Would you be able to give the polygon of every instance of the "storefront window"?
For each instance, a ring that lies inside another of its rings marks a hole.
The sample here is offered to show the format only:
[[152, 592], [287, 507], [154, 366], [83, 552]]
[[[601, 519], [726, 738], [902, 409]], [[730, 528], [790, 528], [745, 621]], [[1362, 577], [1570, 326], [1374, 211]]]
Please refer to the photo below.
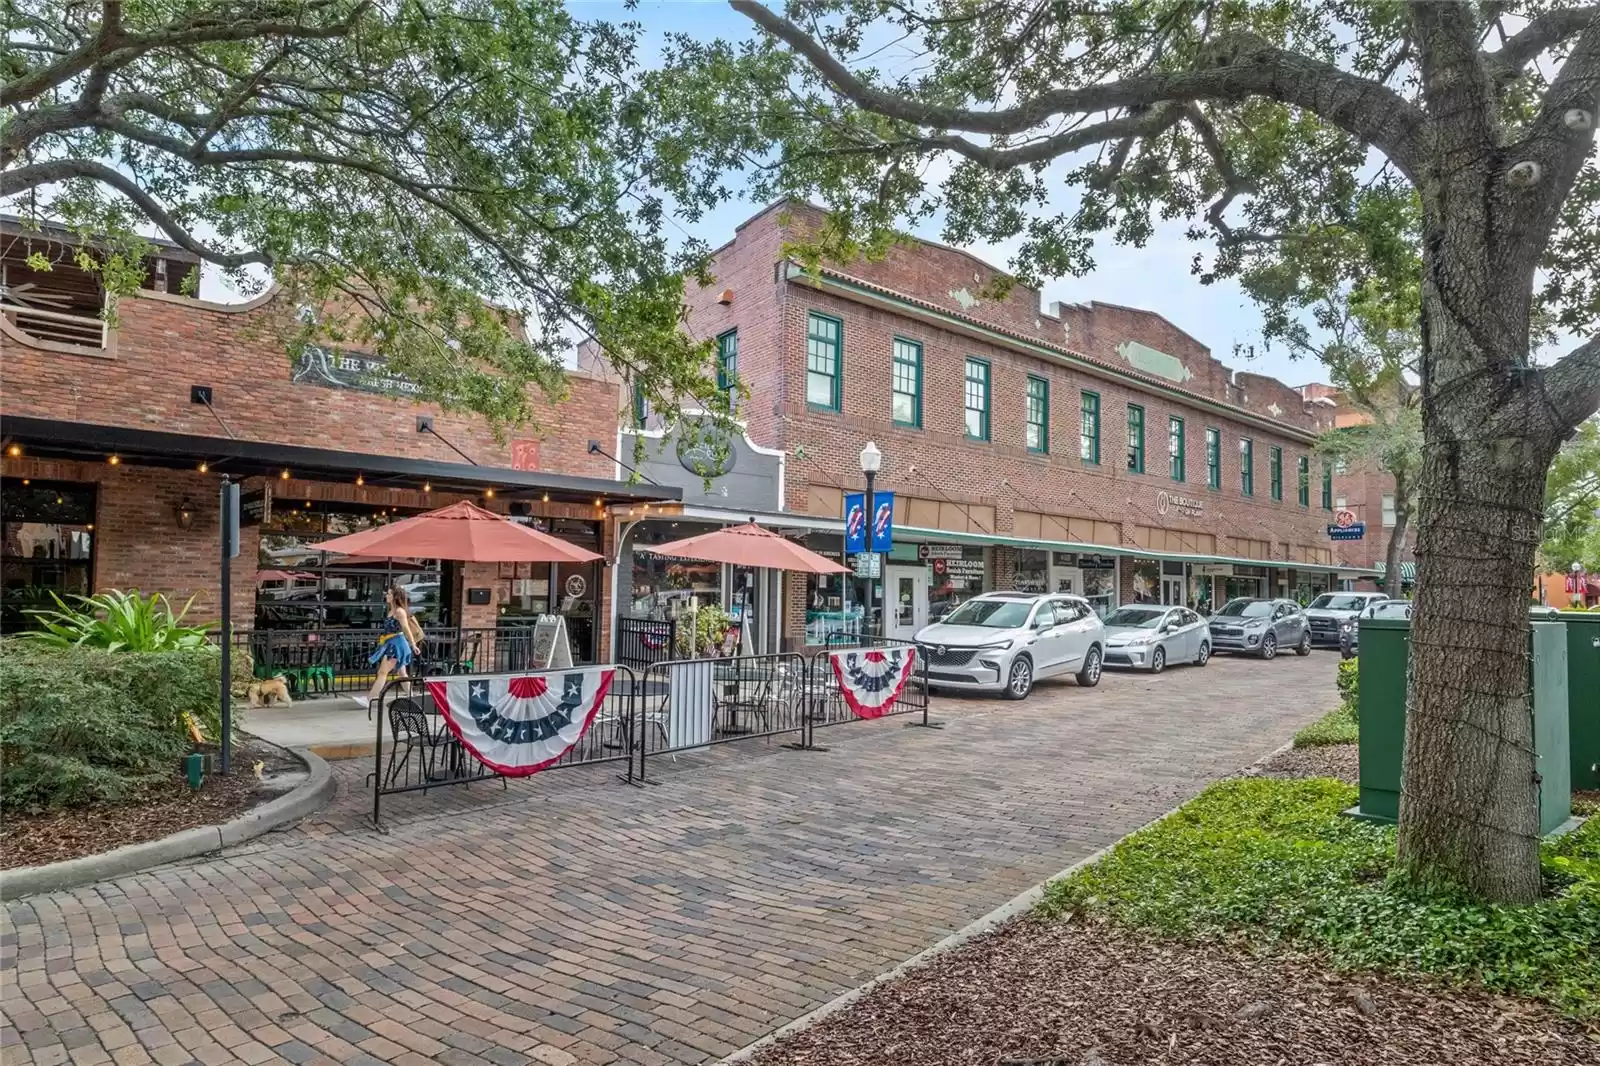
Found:
[[1226, 600], [1242, 597], [1253, 597], [1258, 598], [1266, 596], [1266, 571], [1264, 567], [1235, 567], [1235, 573], [1226, 579]]
[[0, 550], [0, 582], [3, 586], [3, 597], [0, 601], [0, 633], [39, 628], [31, 610], [56, 609], [53, 593], [72, 603], [70, 596], [90, 594], [92, 582], [95, 501], [94, 486], [84, 484], [7, 480], [0, 489], [0, 507], [3, 511], [3, 546]]
[[985, 548], [962, 545], [958, 555], [952, 550], [947, 558], [935, 558], [929, 561], [929, 621], [937, 621], [967, 599], [984, 591], [986, 570]]
[[316, 547], [321, 541], [383, 524], [388, 516], [382, 513], [323, 512], [309, 507], [285, 506], [275, 509], [261, 533], [256, 576], [256, 629], [377, 628], [387, 613], [384, 594], [395, 585], [407, 591], [412, 615], [424, 626], [443, 624], [446, 620], [440, 564], [437, 560], [358, 560], [340, 556], [327, 556]]
[[1131, 566], [1132, 576], [1132, 594], [1134, 603], [1161, 603], [1160, 591], [1161, 567], [1159, 562], [1132, 560], [1125, 564]]
[[[807, 574], [805, 597], [805, 637], [807, 645], [820, 645], [846, 637], [853, 637], [861, 633], [865, 614], [865, 583], [848, 574]], [[821, 548], [813, 543], [812, 548], [833, 561], [842, 561], [841, 551]]]
[[1049, 553], [1043, 550], [1022, 549], [1014, 552], [1014, 570], [1012, 580], [1012, 588], [1018, 592], [1044, 593], [1049, 591]]
[[640, 550], [639, 546], [660, 544], [713, 531], [720, 526], [685, 522], [650, 522], [642, 524], [632, 532], [630, 614], [635, 617], [673, 619], [687, 613], [694, 602], [696, 608], [722, 605], [722, 565], [717, 563], [671, 558]]
[[1097, 614], [1103, 618], [1118, 605], [1117, 561], [1113, 558], [1102, 556], [1079, 556], [1079, 564], [1082, 580], [1082, 594], [1094, 608]]
[[1202, 567], [1194, 566], [1190, 570], [1187, 580], [1188, 605], [1201, 615], [1209, 615], [1214, 608], [1213, 599], [1213, 577], [1200, 572]]

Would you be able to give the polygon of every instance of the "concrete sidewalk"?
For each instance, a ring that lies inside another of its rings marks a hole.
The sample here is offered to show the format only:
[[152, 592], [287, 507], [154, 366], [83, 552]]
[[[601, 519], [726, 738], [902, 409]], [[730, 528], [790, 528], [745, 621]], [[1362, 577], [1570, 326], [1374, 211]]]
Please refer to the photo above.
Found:
[[326, 760], [337, 760], [370, 757], [375, 748], [376, 724], [364, 707], [349, 697], [335, 696], [298, 701], [287, 707], [250, 708], [246, 711], [245, 731], [261, 739], [285, 748], [309, 750]]

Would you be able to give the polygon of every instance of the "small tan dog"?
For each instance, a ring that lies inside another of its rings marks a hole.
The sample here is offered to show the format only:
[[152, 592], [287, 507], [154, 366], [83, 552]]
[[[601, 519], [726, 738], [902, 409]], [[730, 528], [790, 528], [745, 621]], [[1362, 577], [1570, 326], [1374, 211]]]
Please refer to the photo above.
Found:
[[248, 696], [249, 706], [253, 708], [274, 705], [290, 705], [291, 701], [284, 675], [280, 674], [270, 679], [253, 682], [248, 686]]

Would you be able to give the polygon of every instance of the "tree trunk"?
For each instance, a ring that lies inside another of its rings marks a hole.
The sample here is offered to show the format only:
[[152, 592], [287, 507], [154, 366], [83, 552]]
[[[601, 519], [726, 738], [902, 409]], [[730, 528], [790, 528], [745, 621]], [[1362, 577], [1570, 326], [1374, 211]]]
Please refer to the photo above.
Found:
[[1502, 316], [1518, 312], [1494, 301], [1445, 300], [1427, 279], [1424, 284], [1424, 457], [1419, 486], [1417, 610], [1411, 627], [1398, 857], [1400, 868], [1422, 887], [1461, 889], [1478, 899], [1528, 903], [1539, 896], [1537, 785], [1529, 688], [1527, 595], [1540, 536], [1544, 479], [1559, 440], [1524, 382], [1520, 358], [1490, 359], [1480, 345], [1484, 339], [1517, 334]]
[[1398, 475], [1395, 479], [1395, 523], [1391, 530], [1386, 549], [1386, 566], [1384, 584], [1384, 593], [1391, 598], [1400, 598], [1403, 591], [1403, 582], [1401, 570], [1401, 560], [1411, 517], [1410, 486]]

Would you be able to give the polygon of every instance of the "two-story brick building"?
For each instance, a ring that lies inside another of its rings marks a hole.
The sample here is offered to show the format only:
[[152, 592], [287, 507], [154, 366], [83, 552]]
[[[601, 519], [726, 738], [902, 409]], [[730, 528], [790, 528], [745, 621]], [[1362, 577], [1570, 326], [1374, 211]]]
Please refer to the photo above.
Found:
[[[885, 455], [877, 488], [895, 493], [897, 534], [882, 574], [890, 605], [886, 630], [907, 635], [950, 603], [984, 588], [1076, 590], [1104, 607], [1139, 599], [1207, 606], [1239, 594], [1307, 595], [1357, 575], [1325, 531], [1334, 503], [1330, 472], [1312, 454], [1319, 413], [1293, 389], [1265, 376], [1229, 372], [1203, 345], [1153, 312], [1099, 303], [1041, 307], [1038, 292], [1019, 285], [1000, 298], [990, 296], [1000, 272], [966, 252], [922, 241], [896, 247], [881, 261], [826, 266], [811, 274], [785, 256], [785, 244], [808, 233], [822, 217], [814, 207], [775, 204], [748, 220], [715, 255], [714, 285], [689, 292], [689, 328], [696, 337], [715, 338], [728, 374], [747, 391], [740, 410], [753, 440], [788, 454], [784, 509], [837, 522], [845, 494], [862, 487], [858, 453], [870, 439]], [[830, 626], [862, 613], [868, 581], [792, 577], [787, 590], [786, 628], [792, 640], [819, 641]], [[814, 532], [812, 547], [839, 554], [837, 535]]]
[[[31, 231], [9, 220], [0, 225], [5, 288], [0, 313], [0, 433], [3, 437], [3, 580], [6, 630], [27, 624], [27, 608], [49, 604], [47, 593], [136, 588], [194, 600], [195, 620], [216, 618], [219, 582], [219, 483], [223, 474], [242, 484], [248, 523], [233, 574], [233, 621], [240, 627], [281, 630], [370, 627], [381, 621], [383, 589], [402, 584], [425, 624], [479, 628], [525, 624], [547, 610], [564, 613], [579, 656], [606, 657], [611, 583], [603, 565], [466, 565], [427, 559], [366, 562], [324, 556], [314, 547], [320, 539], [467, 498], [605, 554], [614, 555], [612, 511], [678, 497], [677, 491], [620, 483], [612, 459], [590, 451], [589, 441], [614, 442], [622, 399], [615, 384], [575, 374], [564, 403], [540, 403], [539, 427], [500, 440], [481, 419], [415, 402], [413, 386], [367, 355], [314, 348], [293, 364], [273, 323], [292, 312], [272, 291], [247, 304], [221, 305], [167, 290], [198, 264], [180, 249], [165, 246], [150, 263], [144, 291], [119, 301], [110, 320], [98, 282], [61, 254], [71, 237]], [[28, 254], [41, 251], [58, 261], [51, 271], [33, 270]]]

